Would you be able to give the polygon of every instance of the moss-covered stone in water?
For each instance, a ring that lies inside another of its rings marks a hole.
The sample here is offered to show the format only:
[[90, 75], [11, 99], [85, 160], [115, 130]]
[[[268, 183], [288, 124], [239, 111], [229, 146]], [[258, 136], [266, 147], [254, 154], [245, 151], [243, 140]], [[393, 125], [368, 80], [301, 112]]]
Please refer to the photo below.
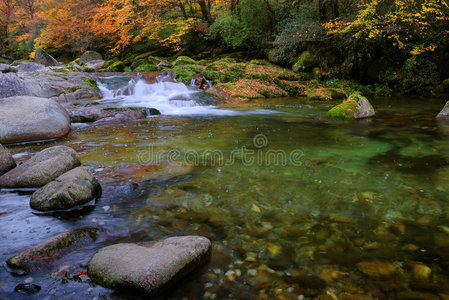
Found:
[[116, 61], [118, 62], [115, 62], [111, 65], [109, 66], [108, 71], [113, 72], [123, 72], [124, 68], [125, 68], [125, 64], [121, 61]]
[[362, 118], [370, 117], [374, 116], [375, 112], [373, 108], [367, 99], [358, 93], [355, 93], [351, 95], [350, 94], [349, 98], [342, 103], [336, 106], [327, 112], [326, 117], [331, 119], [342, 120], [352, 120]]
[[308, 51], [303, 51], [300, 55], [295, 62], [292, 68], [293, 71], [297, 72], [304, 71], [308, 71], [318, 64], [314, 56]]
[[33, 247], [22, 252], [7, 260], [6, 263], [11, 267], [21, 269], [27, 272], [31, 272], [36, 271], [65, 255], [72, 250], [78, 249], [97, 240], [97, 229], [93, 228], [83, 228], [60, 234]]

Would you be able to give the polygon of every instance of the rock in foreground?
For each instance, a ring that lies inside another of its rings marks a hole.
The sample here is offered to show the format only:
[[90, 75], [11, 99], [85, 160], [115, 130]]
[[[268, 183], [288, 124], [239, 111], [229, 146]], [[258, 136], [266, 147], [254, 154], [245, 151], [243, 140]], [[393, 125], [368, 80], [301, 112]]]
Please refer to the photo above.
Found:
[[448, 101], [443, 108], [436, 117], [439, 120], [449, 120], [449, 101]]
[[65, 146], [57, 146], [48, 148], [36, 154], [30, 159], [0, 177], [0, 187], [7, 188], [26, 188], [41, 187], [54, 180], [59, 176], [80, 165], [80, 159], [76, 151], [69, 147]]
[[32, 195], [30, 202], [30, 206], [34, 209], [41, 211], [45, 211], [61, 209], [66, 209], [89, 202], [98, 196], [101, 191], [101, 187], [98, 181], [90, 171], [85, 167], [78, 167], [63, 174], [54, 181], [47, 184]]
[[62, 137], [69, 133], [71, 129], [71, 125], [69, 116], [66, 110], [59, 104], [52, 100], [44, 98], [23, 96], [18, 96], [0, 99], [0, 143], [6, 144], [49, 139]]
[[16, 163], [11, 154], [7, 148], [0, 144], [0, 175], [1, 175], [8, 171], [12, 169], [16, 166]]
[[97, 229], [93, 228], [84, 228], [62, 233], [31, 248], [22, 252], [6, 261], [9, 267], [21, 269], [27, 272], [34, 272], [46, 266], [50, 263], [60, 258], [68, 253], [91, 243], [95, 241], [97, 237]]
[[330, 119], [343, 120], [351, 120], [372, 117], [375, 115], [375, 111], [367, 99], [359, 94], [353, 94], [346, 100], [342, 103], [334, 107], [326, 113], [326, 117]]
[[102, 249], [95, 254], [89, 263], [88, 268], [88, 273], [93, 281], [103, 286], [114, 289], [135, 290], [152, 295], [157, 294], [183, 277], [188, 273], [205, 262], [209, 256], [211, 244], [207, 238], [198, 236], [186, 236], [182, 237], [172, 237], [160, 241], [135, 244], [125, 243], [109, 246]]

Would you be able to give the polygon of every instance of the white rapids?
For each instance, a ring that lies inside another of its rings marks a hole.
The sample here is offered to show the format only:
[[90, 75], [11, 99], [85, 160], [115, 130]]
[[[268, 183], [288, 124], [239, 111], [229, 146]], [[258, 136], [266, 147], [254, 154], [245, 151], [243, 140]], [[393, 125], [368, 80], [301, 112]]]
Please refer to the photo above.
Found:
[[[196, 115], [205, 115], [228, 116], [247, 114], [263, 114], [272, 113], [275, 111], [264, 110], [244, 111], [246, 112], [219, 108], [217, 106], [205, 103], [200, 103], [199, 99], [202, 91], [192, 87], [189, 87], [173, 78], [170, 74], [162, 74], [157, 76], [155, 83], [149, 83], [140, 78], [132, 79], [124, 86], [115, 89], [111, 89], [103, 82], [106, 80], [97, 80], [97, 84], [103, 96], [102, 101], [107, 101], [118, 100], [118, 105], [124, 107], [138, 107], [155, 108], [159, 110], [162, 115], [183, 115], [187, 116]], [[112, 75], [109, 79], [114, 79]]]

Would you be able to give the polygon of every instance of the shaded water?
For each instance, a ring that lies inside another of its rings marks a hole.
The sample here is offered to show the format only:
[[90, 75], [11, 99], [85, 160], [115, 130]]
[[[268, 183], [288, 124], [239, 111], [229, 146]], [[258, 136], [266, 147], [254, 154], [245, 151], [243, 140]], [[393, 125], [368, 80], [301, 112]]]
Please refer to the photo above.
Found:
[[[351, 122], [328, 122], [319, 118], [334, 104], [312, 103], [302, 99], [274, 99], [253, 101], [249, 104], [227, 106], [219, 109], [253, 113], [228, 116], [162, 116], [139, 122], [81, 127], [77, 125], [65, 140], [39, 145], [24, 145], [11, 148], [19, 160], [51, 145], [62, 144], [70, 146], [80, 153], [83, 163], [94, 170], [104, 189], [102, 198], [80, 211], [50, 215], [34, 215], [28, 205], [30, 195], [3, 190], [0, 195], [1, 261], [62, 231], [87, 226], [96, 226], [102, 229], [102, 237], [93, 247], [71, 254], [46, 270], [23, 277], [12, 276], [3, 269], [0, 273], [0, 294], [12, 299], [21, 296], [13, 291], [16, 284], [31, 280], [43, 288], [35, 297], [61, 298], [128, 297], [94, 285], [69, 278], [67, 284], [53, 272], [68, 264], [70, 275], [85, 271], [85, 265], [98, 248], [115, 242], [150, 240], [176, 235], [202, 234], [212, 240], [214, 249], [211, 261], [196, 277], [181, 283], [164, 298], [297, 299], [299, 295], [335, 299], [351, 295], [368, 295], [381, 299], [437, 298], [449, 293], [449, 213], [448, 209], [449, 171], [449, 125], [433, 119], [443, 105], [443, 101], [435, 99], [389, 98], [372, 101], [377, 113], [376, 119]], [[258, 109], [276, 111], [269, 114], [254, 113]], [[154, 171], [159, 179], [149, 176]]]

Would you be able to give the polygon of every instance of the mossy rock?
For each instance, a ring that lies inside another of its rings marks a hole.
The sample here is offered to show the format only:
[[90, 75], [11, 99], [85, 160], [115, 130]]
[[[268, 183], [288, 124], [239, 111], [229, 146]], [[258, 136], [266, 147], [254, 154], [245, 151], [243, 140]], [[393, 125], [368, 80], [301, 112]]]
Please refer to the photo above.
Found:
[[168, 63], [170, 62], [164, 61], [162, 61], [156, 65], [159, 67], [164, 68], [171, 68], [173, 67], [172, 64]]
[[175, 66], [173, 70], [174, 73], [177, 80], [187, 85], [189, 84], [192, 77], [196, 74], [201, 73], [204, 68], [203, 66], [197, 65], [185, 65], [183, 66]]
[[98, 90], [99, 89], [95, 80], [91, 78], [84, 78], [84, 83], [85, 81], [86, 85], [94, 88]]
[[86, 72], [91, 73], [95, 72], [95, 69], [91, 68], [83, 68], [83, 72]]
[[281, 64], [282, 62], [282, 61], [279, 57], [276, 49], [271, 49], [273, 50], [268, 51], [267, 55], [268, 61], [269, 61], [274, 64]]
[[146, 59], [149, 64], [158, 65], [161, 61], [161, 60], [153, 56], [148, 56], [147, 59]]
[[143, 64], [134, 69], [135, 71], [140, 72], [151, 72], [158, 71], [161, 69], [155, 65], [149, 64]]
[[111, 65], [109, 66], [108, 71], [113, 72], [123, 72], [124, 68], [125, 68], [125, 64], [121, 61], [116, 61], [118, 62], [115, 62]]
[[175, 61], [173, 64], [175, 66], [187, 65], [191, 64], [195, 64], [195, 60], [192, 59], [192, 58], [185, 56], [179, 56]]
[[46, 267], [57, 260], [73, 251], [94, 243], [97, 238], [97, 229], [93, 228], [81, 228], [68, 232], [62, 233], [34, 246], [33, 247], [22, 252], [7, 260], [6, 262], [11, 268], [20, 269], [28, 273], [33, 272]]
[[369, 102], [367, 98], [357, 93], [353, 93], [349, 98], [333, 108], [326, 113], [326, 117], [330, 119], [339, 120], [351, 120], [372, 117], [375, 115], [375, 111]]
[[154, 51], [149, 51], [151, 52], [148, 52], [138, 55], [133, 58], [136, 60], [146, 60], [149, 56], [153, 55]]
[[296, 60], [292, 68], [293, 72], [309, 71], [313, 69], [316, 65], [317, 67], [318, 63], [314, 56], [308, 51], [303, 51]]

